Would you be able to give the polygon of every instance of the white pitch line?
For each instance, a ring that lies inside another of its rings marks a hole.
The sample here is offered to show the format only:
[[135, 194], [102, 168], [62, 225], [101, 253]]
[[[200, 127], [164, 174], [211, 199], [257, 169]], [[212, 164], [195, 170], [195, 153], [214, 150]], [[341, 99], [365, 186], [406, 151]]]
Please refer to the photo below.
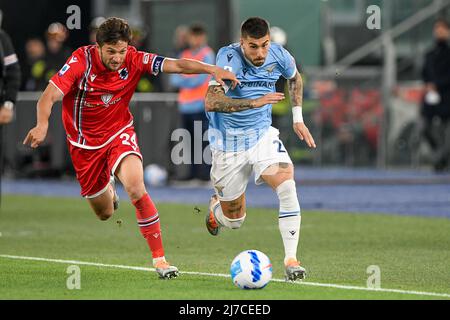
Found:
[[[307, 282], [301, 281], [303, 282], [289, 282], [298, 285], [302, 285], [322, 287], [350, 290], [357, 290], [375, 292], [385, 292], [412, 295], [418, 295], [439, 297], [450, 298], [450, 294], [429, 292], [413, 291], [394, 289], [384, 289], [386, 288], [375, 289], [364, 287], [353, 286], [322, 283]], [[152, 268], [122, 265], [108, 264], [70, 260], [52, 259], [36, 257], [19, 256], [9, 255], [0, 255], [0, 258], [14, 259], [49, 262], [65, 264], [84, 265], [91, 266], [113, 268], [141, 271], [152, 272], [156, 270]], [[230, 275], [226, 274], [216, 273], [194, 272], [190, 271], [182, 271], [181, 274], [196, 275], [214, 277], [230, 278]], [[273, 279], [270, 281], [286, 283], [285, 279]]]

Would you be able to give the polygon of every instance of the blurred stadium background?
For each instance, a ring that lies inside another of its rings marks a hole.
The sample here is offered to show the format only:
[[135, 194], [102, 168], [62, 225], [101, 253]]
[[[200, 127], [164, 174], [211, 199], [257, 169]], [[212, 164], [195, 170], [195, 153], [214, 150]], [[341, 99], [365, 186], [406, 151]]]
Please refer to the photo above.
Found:
[[[420, 133], [421, 123], [419, 110], [423, 93], [421, 74], [425, 53], [433, 43], [432, 30], [434, 21], [439, 17], [449, 17], [448, 9], [450, 2], [442, 0], [400, 0], [390, 1], [340, 0], [321, 1], [309, 0], [279, 0], [275, 6], [267, 1], [249, 0], [108, 0], [60, 1], [56, 3], [44, 0], [31, 2], [20, 0], [12, 2], [1, 0], [0, 5], [3, 15], [2, 28], [11, 35], [20, 60], [22, 72], [22, 86], [16, 111], [16, 121], [5, 127], [3, 176], [12, 181], [21, 178], [73, 178], [73, 170], [67, 151], [60, 115], [60, 107], [54, 108], [50, 130], [45, 145], [35, 151], [21, 145], [21, 140], [35, 121], [35, 104], [49, 77], [58, 70], [73, 49], [91, 42], [90, 34], [100, 17], [119, 16], [129, 20], [134, 29], [135, 45], [141, 49], [169, 56], [176, 56], [175, 30], [178, 26], [200, 21], [208, 28], [210, 46], [216, 51], [222, 46], [238, 40], [240, 23], [247, 17], [257, 15], [264, 17], [276, 28], [276, 35], [294, 55], [305, 78], [304, 101], [305, 118], [318, 144], [318, 150], [311, 151], [298, 141], [291, 128], [291, 116], [288, 104], [274, 106], [273, 118], [295, 163], [301, 164], [298, 176], [310, 182], [345, 178], [368, 182], [381, 170], [389, 170], [384, 175], [389, 185], [399, 180], [394, 172], [403, 172], [403, 181], [443, 184], [448, 192], [449, 175], [433, 175], [432, 152]], [[176, 181], [186, 170], [183, 165], [174, 165], [170, 159], [170, 151], [174, 144], [170, 138], [173, 130], [180, 126], [175, 92], [165, 75], [157, 78], [143, 79], [131, 106], [145, 163], [163, 166], [168, 171], [169, 181]], [[81, 30], [67, 30], [64, 26], [69, 15], [66, 11], [72, 3], [81, 7]], [[381, 29], [369, 30], [366, 23], [370, 15], [366, 10], [371, 4], [381, 7]], [[341, 171], [339, 177], [319, 168], [337, 168], [358, 169]], [[51, 41], [59, 43], [59, 49], [45, 51]]]
[[[450, 218], [450, 173], [433, 170], [433, 154], [421, 134], [420, 108], [424, 90], [421, 74], [425, 54], [433, 44], [432, 26], [438, 17], [450, 18], [450, 0], [276, 0], [70, 0], [50, 1], [0, 0], [0, 8], [3, 12], [2, 28], [10, 34], [21, 64], [23, 81], [17, 104], [15, 121], [4, 128], [2, 146], [4, 153], [2, 189], [4, 195], [22, 194], [45, 196], [78, 197], [79, 191], [68, 154], [62, 125], [60, 103], [53, 108], [50, 129], [45, 144], [36, 150], [24, 147], [22, 141], [27, 131], [34, 125], [36, 102], [49, 77], [64, 64], [67, 54], [54, 66], [61, 53], [45, 54], [39, 43], [46, 44], [50, 24], [57, 23], [64, 25], [68, 17], [66, 10], [72, 3], [81, 7], [81, 30], [71, 30], [61, 37], [63, 45], [59, 52], [67, 52], [90, 42], [90, 32], [99, 17], [118, 16], [127, 19], [135, 30], [136, 47], [170, 57], [176, 56], [175, 31], [177, 27], [200, 21], [207, 26], [210, 46], [217, 52], [220, 47], [239, 40], [240, 22], [251, 16], [261, 16], [278, 28], [277, 35], [287, 40], [285, 45], [295, 57], [304, 77], [304, 112], [305, 120], [317, 142], [318, 148], [312, 151], [299, 142], [291, 128], [292, 118], [289, 105], [274, 106], [273, 118], [281, 132], [281, 136], [296, 166], [296, 178], [303, 210], [327, 210], [360, 213], [378, 213]], [[145, 166], [155, 164], [164, 167], [170, 177], [167, 185], [148, 188], [155, 202], [167, 202], [205, 205], [211, 191], [210, 186], [202, 184], [182, 185], [175, 183], [185, 173], [186, 167], [173, 165], [170, 156], [172, 147], [171, 134], [179, 125], [176, 91], [170, 87], [167, 76], [145, 79], [131, 105]], [[250, 181], [247, 199], [250, 207], [278, 208], [276, 198], [268, 187], [256, 187]], [[371, 4], [381, 7], [381, 29], [370, 30], [365, 24], [370, 15], [366, 10]], [[448, 248], [437, 259], [441, 262], [450, 262]], [[11, 204], [19, 198], [5, 198]]]

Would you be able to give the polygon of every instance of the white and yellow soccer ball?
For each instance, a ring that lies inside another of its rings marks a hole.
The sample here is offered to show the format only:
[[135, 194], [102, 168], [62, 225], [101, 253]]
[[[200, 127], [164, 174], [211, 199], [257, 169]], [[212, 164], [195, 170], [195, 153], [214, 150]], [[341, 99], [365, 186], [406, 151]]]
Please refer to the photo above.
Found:
[[155, 164], [150, 164], [145, 167], [144, 172], [144, 180], [146, 185], [149, 186], [157, 186], [155, 187], [163, 186], [167, 184], [168, 177], [168, 173], [165, 168], [159, 165]]
[[272, 265], [269, 258], [263, 253], [257, 250], [245, 250], [237, 255], [232, 262], [230, 270], [232, 281], [238, 287], [242, 289], [262, 289], [269, 283], [272, 277]]

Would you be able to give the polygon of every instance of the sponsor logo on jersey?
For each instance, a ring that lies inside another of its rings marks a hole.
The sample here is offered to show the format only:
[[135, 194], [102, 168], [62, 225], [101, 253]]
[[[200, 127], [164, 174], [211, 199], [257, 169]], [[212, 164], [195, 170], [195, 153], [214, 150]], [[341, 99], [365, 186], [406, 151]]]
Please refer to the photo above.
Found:
[[65, 64], [61, 69], [58, 74], [59, 76], [63, 76], [70, 68], [71, 67], [67, 64]]
[[105, 105], [108, 105], [112, 98], [113, 98], [113, 94], [103, 94], [101, 97], [101, 99]]
[[242, 82], [238, 85], [240, 89], [244, 88], [245, 87], [262, 87], [269, 88], [271, 89], [275, 87], [275, 83], [277, 82], [259, 81], [252, 81], [254, 82], [249, 81], [247, 82]]
[[127, 69], [128, 68], [124, 68], [122, 69], [121, 69], [118, 71], [119, 75], [119, 77], [123, 80], [127, 80], [128, 78], [129, 73]]
[[143, 64], [148, 64], [150, 59], [150, 55], [151, 54], [148, 53], [144, 54], [143, 60]]

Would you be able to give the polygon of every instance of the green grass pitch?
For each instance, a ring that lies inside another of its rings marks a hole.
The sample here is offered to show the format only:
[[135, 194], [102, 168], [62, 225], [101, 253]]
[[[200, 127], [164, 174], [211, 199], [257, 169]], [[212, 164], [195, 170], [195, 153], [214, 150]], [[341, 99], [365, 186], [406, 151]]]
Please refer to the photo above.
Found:
[[[246, 221], [240, 230], [225, 230], [217, 237], [210, 236], [204, 227], [204, 214], [207, 204], [198, 204], [203, 213], [196, 213], [191, 205], [157, 203], [161, 219], [167, 259], [181, 270], [180, 278], [168, 281], [160, 280], [154, 272], [85, 265], [81, 265], [81, 290], [69, 290], [66, 285], [68, 266], [75, 263], [61, 263], [13, 259], [0, 256], [0, 299], [247, 299], [251, 300], [282, 299], [449, 299], [450, 296], [413, 295], [409, 293], [343, 289], [272, 281], [264, 290], [240, 290], [232, 284], [230, 278], [184, 273], [183, 271], [216, 274], [228, 274], [231, 261], [240, 252], [246, 249], [259, 249], [271, 258], [275, 279], [283, 279], [283, 248], [278, 226], [276, 210], [248, 208]], [[450, 294], [450, 219], [403, 216], [303, 211], [299, 256], [309, 273], [305, 282], [365, 287], [368, 275], [367, 266], [378, 265], [381, 271], [381, 288]], [[0, 213], [0, 255], [46, 258], [151, 268], [149, 250], [138, 229], [133, 208], [129, 202], [122, 201], [120, 208], [108, 222], [97, 221], [84, 199], [49, 198], [28, 196], [4, 196]]]

